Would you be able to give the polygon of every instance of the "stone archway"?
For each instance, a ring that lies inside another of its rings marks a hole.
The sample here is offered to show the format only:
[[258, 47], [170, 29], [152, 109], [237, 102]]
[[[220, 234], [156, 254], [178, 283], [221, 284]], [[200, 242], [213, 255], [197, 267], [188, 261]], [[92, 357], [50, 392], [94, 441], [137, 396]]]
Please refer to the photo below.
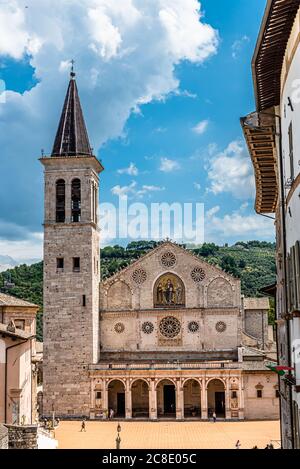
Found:
[[196, 418], [201, 419], [201, 389], [200, 385], [198, 381], [194, 379], [188, 379], [184, 384], [183, 388], [184, 408], [184, 418]]
[[111, 408], [114, 412], [114, 417], [125, 418], [125, 384], [121, 381], [116, 379], [111, 381], [108, 386], [108, 412], [110, 412]]
[[139, 379], [132, 383], [131, 389], [132, 409], [132, 418], [149, 418], [149, 385], [145, 380]]
[[209, 419], [214, 414], [212, 413], [216, 413], [217, 418], [225, 418], [226, 414], [226, 401], [225, 386], [223, 382], [219, 379], [214, 379], [209, 382], [207, 389], [208, 414]]
[[176, 387], [173, 381], [166, 379], [162, 379], [158, 384], [156, 388], [157, 396], [157, 412], [158, 418], [176, 418]]

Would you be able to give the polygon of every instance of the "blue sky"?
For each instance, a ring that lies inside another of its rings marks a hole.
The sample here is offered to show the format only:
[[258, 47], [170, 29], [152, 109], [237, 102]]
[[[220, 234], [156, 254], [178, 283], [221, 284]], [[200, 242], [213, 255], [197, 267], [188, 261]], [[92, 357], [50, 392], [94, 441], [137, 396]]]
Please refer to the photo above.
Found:
[[[0, 191], [0, 255], [10, 255], [18, 259], [29, 259], [41, 256], [43, 205], [43, 174], [38, 159], [41, 147], [50, 153], [68, 80], [69, 61], [73, 56], [76, 61], [77, 81], [91, 141], [106, 169], [101, 176], [100, 201], [117, 203], [119, 193], [128, 194], [129, 202], [169, 202], [201, 202], [205, 204], [205, 242], [213, 241], [221, 244], [253, 239], [273, 240], [273, 223], [255, 214], [253, 209], [255, 189], [251, 162], [243, 141], [239, 118], [254, 110], [253, 89], [250, 64], [265, 4], [265, 0], [215, 0], [202, 0], [201, 5], [195, 0], [143, 0], [126, 0], [116, 7], [114, 0], [87, 0], [80, 5], [74, 0], [70, 2], [45, 0], [42, 5], [36, 0], [6, 2], [0, 0], [0, 77], [6, 84], [6, 103], [0, 103], [1, 186]], [[120, 240], [104, 240], [103, 244], [116, 242]], [[79, 24], [83, 35], [78, 35]], [[72, 16], [69, 9], [73, 2]], [[9, 22], [10, 29], [4, 27]]]

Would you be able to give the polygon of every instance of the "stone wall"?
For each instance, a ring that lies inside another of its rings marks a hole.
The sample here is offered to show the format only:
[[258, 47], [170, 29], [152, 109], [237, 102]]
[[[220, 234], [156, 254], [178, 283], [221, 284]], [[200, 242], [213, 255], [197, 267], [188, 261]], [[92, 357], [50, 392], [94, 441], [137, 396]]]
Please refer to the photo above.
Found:
[[259, 311], [255, 310], [249, 310], [245, 312], [245, 332], [258, 339], [266, 344], [269, 338], [268, 335], [268, 311], [263, 310]]
[[[89, 414], [90, 400], [90, 392], [87, 368], [89, 364], [97, 362], [99, 357], [99, 274], [100, 270], [99, 259], [99, 236], [95, 216], [96, 210], [92, 210], [95, 186], [98, 191], [98, 177], [93, 167], [95, 163], [89, 158], [54, 158], [45, 160], [45, 221], [44, 252], [44, 345], [43, 368], [44, 372], [43, 393], [43, 414], [49, 416], [54, 410], [59, 417], [80, 417]], [[56, 181], [62, 177], [66, 183], [66, 223], [56, 223], [55, 212], [55, 189]], [[79, 223], [71, 223], [71, 183], [74, 178], [81, 179], [81, 218]], [[76, 256], [80, 258], [80, 269], [73, 271], [73, 260]], [[64, 265], [62, 269], [57, 269], [57, 258], [64, 258]]]
[[0, 450], [3, 449], [8, 449], [8, 430], [5, 426], [0, 424]]
[[6, 425], [8, 432], [8, 449], [38, 449], [37, 440], [37, 426], [20, 426]]

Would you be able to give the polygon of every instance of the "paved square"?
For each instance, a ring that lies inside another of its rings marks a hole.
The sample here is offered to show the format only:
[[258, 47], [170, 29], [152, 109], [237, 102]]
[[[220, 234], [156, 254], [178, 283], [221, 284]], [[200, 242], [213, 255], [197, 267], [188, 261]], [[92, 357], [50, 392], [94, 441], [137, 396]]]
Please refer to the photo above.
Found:
[[[265, 448], [268, 443], [273, 442], [275, 448], [280, 448], [280, 426], [279, 421], [233, 422], [219, 422], [215, 423], [209, 422], [140, 422], [121, 422], [121, 449], [234, 449], [238, 438], [241, 442], [241, 449], [251, 449], [256, 445], [260, 448]], [[54, 434], [59, 443], [58, 449], [114, 449], [118, 422], [86, 422], [86, 432], [80, 432], [81, 422], [77, 421], [62, 421]]]

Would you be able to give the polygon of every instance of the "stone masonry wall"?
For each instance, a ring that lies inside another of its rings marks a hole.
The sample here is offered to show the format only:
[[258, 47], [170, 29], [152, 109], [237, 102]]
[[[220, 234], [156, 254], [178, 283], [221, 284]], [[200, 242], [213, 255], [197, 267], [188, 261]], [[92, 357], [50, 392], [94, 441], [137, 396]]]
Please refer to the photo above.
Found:
[[0, 424], [0, 450], [3, 449], [8, 449], [8, 430], [4, 425]]
[[[90, 401], [90, 385], [88, 375], [88, 365], [97, 362], [99, 357], [99, 250], [99, 237], [93, 207], [94, 187], [98, 188], [98, 178], [93, 169], [89, 167], [89, 161], [82, 158], [80, 162], [77, 158], [59, 159], [57, 168], [52, 168], [52, 161], [49, 162], [50, 169], [45, 162], [45, 225], [44, 248], [44, 307], [43, 414], [49, 417], [54, 409], [57, 416], [64, 417], [80, 417], [89, 415]], [[60, 177], [66, 181], [66, 223], [55, 223], [55, 183]], [[81, 220], [77, 223], [71, 223], [71, 183], [73, 178], [79, 178], [81, 182]], [[73, 271], [73, 257], [80, 257], [80, 272]], [[56, 258], [64, 258], [64, 269], [57, 269]]]
[[37, 440], [37, 426], [20, 426], [6, 425], [8, 432], [8, 449], [38, 449]]

